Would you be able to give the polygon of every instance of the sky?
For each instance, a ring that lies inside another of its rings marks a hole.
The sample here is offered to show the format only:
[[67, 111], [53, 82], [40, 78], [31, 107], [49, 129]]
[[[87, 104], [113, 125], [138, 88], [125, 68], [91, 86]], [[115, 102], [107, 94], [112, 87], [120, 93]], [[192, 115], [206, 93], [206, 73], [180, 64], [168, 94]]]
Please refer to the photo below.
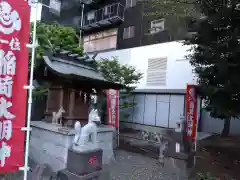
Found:
[[[31, 7], [33, 8], [31, 8], [31, 13], [30, 20], [31, 22], [34, 21], [34, 20], [36, 16], [36, 8]], [[37, 20], [40, 20], [41, 19], [41, 15], [42, 5], [40, 4], [38, 5], [37, 16]]]

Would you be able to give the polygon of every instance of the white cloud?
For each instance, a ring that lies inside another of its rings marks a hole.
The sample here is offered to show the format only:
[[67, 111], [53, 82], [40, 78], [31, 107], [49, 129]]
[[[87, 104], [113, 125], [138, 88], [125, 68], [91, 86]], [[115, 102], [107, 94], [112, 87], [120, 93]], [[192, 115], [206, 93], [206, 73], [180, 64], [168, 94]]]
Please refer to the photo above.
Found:
[[[36, 16], [36, 8], [34, 8], [32, 7], [31, 9], [30, 22], [33, 22], [35, 20]], [[37, 11], [37, 20], [41, 20], [41, 17], [42, 5], [39, 3]]]

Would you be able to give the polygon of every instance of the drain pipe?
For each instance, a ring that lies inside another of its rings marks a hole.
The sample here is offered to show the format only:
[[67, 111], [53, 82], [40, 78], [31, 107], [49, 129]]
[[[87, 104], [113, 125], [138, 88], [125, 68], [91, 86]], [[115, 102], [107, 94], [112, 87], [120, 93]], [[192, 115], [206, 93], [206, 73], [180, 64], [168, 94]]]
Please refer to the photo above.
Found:
[[82, 6], [81, 10], [82, 8], [81, 17], [80, 28], [79, 35], [80, 33], [79, 38], [79, 47], [81, 47], [82, 43], [82, 30], [83, 22], [84, 16], [83, 18], [84, 12], [84, 4], [82, 1], [80, 2]]

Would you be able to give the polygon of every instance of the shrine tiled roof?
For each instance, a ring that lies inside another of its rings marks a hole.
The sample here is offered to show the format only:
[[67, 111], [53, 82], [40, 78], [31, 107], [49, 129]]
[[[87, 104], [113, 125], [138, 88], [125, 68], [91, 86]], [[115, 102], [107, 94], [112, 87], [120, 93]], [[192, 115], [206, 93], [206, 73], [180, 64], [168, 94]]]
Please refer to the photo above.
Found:
[[72, 53], [69, 51], [61, 50], [54, 54], [48, 52], [47, 51], [43, 57], [44, 62], [48, 69], [55, 72], [55, 73], [67, 76], [77, 77], [82, 80], [86, 81], [89, 80], [96, 83], [96, 84], [100, 84], [104, 86], [104, 87], [113, 88], [120, 88], [123, 86], [122, 85], [110, 82], [105, 79], [101, 73], [102, 72], [99, 72], [97, 68], [97, 64], [94, 58], [95, 58], [97, 54], [92, 57], [88, 56], [88, 54], [84, 54], [83, 56], [78, 56], [80, 55]]

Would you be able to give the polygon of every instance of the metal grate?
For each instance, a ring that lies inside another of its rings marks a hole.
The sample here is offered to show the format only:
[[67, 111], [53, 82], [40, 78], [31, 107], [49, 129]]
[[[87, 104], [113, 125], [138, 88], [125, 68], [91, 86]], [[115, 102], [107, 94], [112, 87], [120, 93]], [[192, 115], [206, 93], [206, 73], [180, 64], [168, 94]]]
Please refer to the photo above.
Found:
[[155, 86], [159, 86], [166, 85], [166, 78], [167, 62], [167, 58], [150, 58], [152, 59], [148, 59], [148, 63], [147, 78], [147, 85]]

